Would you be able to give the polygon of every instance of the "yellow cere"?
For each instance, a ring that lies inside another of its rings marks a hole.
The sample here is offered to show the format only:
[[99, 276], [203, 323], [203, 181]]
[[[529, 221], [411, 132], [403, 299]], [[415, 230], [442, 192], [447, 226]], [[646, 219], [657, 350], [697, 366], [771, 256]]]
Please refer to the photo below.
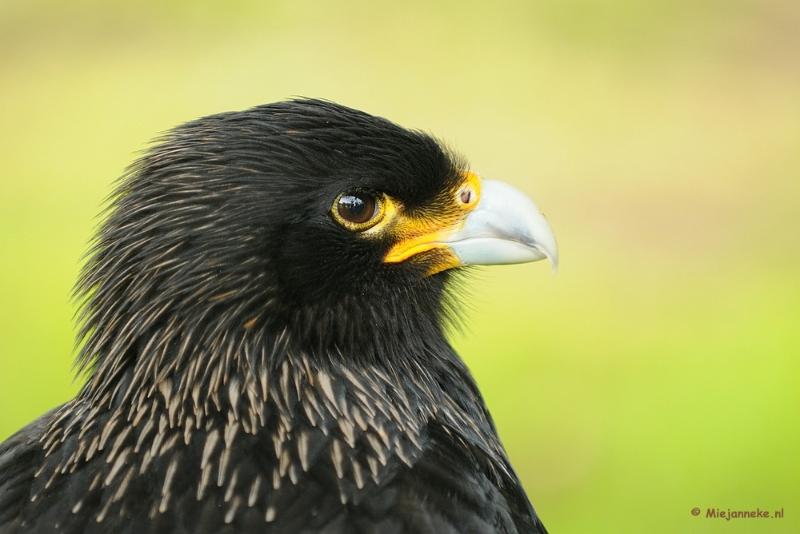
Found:
[[384, 259], [384, 263], [397, 263], [405, 261], [421, 253], [437, 249], [441, 252], [434, 258], [427, 274], [428, 276], [460, 265], [460, 261], [442, 241], [461, 228], [466, 217], [477, 205], [480, 197], [480, 178], [472, 172], [464, 171], [464, 181], [454, 190], [449, 190], [435, 200], [424, 210], [418, 213], [409, 214], [399, 211], [389, 231], [397, 240], [396, 244], [391, 248]]

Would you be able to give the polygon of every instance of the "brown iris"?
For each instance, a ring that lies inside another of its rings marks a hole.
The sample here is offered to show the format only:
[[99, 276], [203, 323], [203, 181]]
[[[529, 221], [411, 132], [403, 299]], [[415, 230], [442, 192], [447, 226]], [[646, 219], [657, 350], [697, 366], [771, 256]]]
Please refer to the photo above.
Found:
[[363, 224], [373, 217], [375, 213], [376, 203], [375, 198], [363, 193], [346, 194], [339, 198], [337, 209], [340, 216], [346, 221], [357, 224]]

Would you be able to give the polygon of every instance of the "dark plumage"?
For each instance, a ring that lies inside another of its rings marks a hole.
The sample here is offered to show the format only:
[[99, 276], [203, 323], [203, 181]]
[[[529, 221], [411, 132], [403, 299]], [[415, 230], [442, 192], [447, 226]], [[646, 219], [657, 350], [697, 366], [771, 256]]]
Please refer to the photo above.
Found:
[[[427, 135], [354, 110], [323, 101], [299, 100], [206, 117], [176, 128], [134, 165], [121, 180], [76, 291], [84, 304], [78, 365], [91, 375], [78, 397], [38, 419], [0, 445], [0, 532], [164, 532], [373, 533], [545, 533], [507, 458], [474, 380], [445, 338], [443, 328], [453, 307], [446, 291], [457, 265], [465, 264], [437, 242], [390, 260], [399, 240], [421, 240], [415, 228], [436, 227], [439, 215], [450, 225], [472, 209], [470, 191], [463, 192], [466, 165]], [[386, 212], [372, 230], [344, 221], [372, 199]], [[452, 207], [454, 190], [466, 204]]]

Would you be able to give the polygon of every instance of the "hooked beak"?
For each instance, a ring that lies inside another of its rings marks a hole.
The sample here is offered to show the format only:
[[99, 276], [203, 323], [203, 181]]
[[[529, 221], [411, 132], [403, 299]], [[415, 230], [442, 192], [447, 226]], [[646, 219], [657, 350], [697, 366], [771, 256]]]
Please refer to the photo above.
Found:
[[385, 263], [399, 263], [425, 255], [429, 264], [428, 276], [448, 269], [462, 266], [524, 263], [548, 259], [556, 273], [558, 265], [558, 249], [552, 229], [535, 204], [525, 194], [513, 187], [500, 181], [481, 180], [477, 175], [467, 172], [464, 187], [474, 192], [478, 200], [476, 204], [459, 202], [463, 188], [455, 194], [456, 202], [450, 209], [419, 218], [398, 213], [392, 231], [400, 237], [384, 258]]
[[558, 267], [558, 248], [552, 229], [533, 201], [519, 190], [503, 182], [492, 180], [482, 180], [480, 201], [477, 206], [469, 213], [460, 229], [441, 240], [458, 259], [461, 265], [484, 265], [524, 263], [547, 259], [552, 264], [554, 275]]

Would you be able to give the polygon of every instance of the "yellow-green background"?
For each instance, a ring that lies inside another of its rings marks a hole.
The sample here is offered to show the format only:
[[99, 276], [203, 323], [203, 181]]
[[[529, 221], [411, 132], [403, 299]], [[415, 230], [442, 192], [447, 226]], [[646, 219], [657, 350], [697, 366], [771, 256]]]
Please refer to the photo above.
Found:
[[[476, 172], [513, 183], [530, 194], [546, 213], [558, 237], [563, 260], [557, 277], [543, 263], [481, 270], [465, 293], [468, 329], [453, 339], [478, 378], [512, 460], [551, 533], [800, 532], [800, 365], [800, 2], [726, 0], [474, 2], [346, 2], [3, 0], [0, 15], [0, 440], [77, 391], [71, 370], [74, 308], [68, 297], [109, 185], [150, 139], [171, 126], [204, 115], [302, 95], [328, 98], [435, 134], [469, 157]], [[705, 519], [707, 508], [785, 510], [785, 519]]]

